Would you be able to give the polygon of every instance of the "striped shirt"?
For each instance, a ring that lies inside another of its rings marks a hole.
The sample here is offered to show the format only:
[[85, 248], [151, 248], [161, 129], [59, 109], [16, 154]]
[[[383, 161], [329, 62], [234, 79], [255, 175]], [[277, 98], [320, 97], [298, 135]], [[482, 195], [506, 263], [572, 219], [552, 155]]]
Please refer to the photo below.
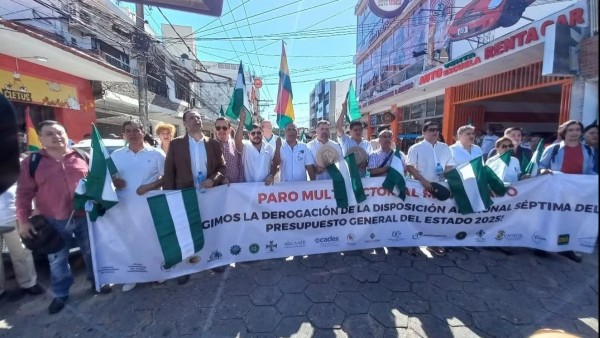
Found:
[[[370, 153], [369, 156], [367, 169], [372, 169], [381, 167], [384, 161], [388, 158], [385, 165], [382, 166], [387, 166], [391, 165], [392, 155], [388, 159], [389, 152], [384, 152], [381, 148], [377, 150]], [[406, 162], [404, 153], [400, 152], [401, 158], [404, 166]], [[392, 152], [394, 150], [389, 150]]]
[[239, 183], [245, 181], [243, 168], [242, 155], [236, 151], [235, 143], [230, 137], [227, 142], [223, 142], [217, 139], [222, 147], [223, 154], [226, 164], [226, 176], [230, 184], [231, 183]]

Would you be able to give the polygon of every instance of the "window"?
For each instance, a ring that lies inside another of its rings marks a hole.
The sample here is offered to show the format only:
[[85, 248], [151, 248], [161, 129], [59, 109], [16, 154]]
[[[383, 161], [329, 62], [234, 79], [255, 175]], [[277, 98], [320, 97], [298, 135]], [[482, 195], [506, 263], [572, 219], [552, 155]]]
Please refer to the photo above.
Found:
[[422, 102], [414, 103], [411, 107], [411, 113], [410, 117], [411, 119], [415, 119], [419, 118], [424, 117], [424, 111], [426, 107], [424, 106], [426, 105], [425, 101], [420, 101]]
[[443, 115], [444, 107], [444, 96], [442, 95], [435, 98], [436, 102], [435, 112], [435, 116], [441, 116]]
[[435, 116], [436, 112], [435, 110], [436, 100], [435, 98], [431, 98], [433, 99], [428, 99], [426, 103], [426, 114], [424, 114], [428, 117], [433, 116]]
[[405, 106], [401, 108], [403, 113], [403, 120], [410, 120], [410, 113], [411, 111], [410, 106]]

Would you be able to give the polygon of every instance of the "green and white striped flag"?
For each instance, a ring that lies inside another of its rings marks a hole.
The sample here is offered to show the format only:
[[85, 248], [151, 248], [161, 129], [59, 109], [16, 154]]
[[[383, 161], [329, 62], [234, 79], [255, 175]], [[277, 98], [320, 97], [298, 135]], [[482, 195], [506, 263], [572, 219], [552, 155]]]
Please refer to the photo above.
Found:
[[347, 208], [358, 204], [366, 200], [366, 196], [364, 192], [360, 175], [355, 159], [355, 155], [352, 153], [338, 162], [331, 164], [326, 168], [333, 181], [333, 188], [337, 206], [339, 208]]
[[248, 98], [246, 91], [246, 86], [243, 67], [242, 62], [240, 62], [238, 73], [233, 94], [226, 112], [225, 111], [225, 116], [235, 120], [239, 120], [240, 111], [242, 107], [245, 107], [247, 111], [245, 121], [240, 121], [245, 127], [248, 131], [252, 131], [252, 114], [249, 108], [250, 106]]
[[490, 190], [498, 195], [503, 196], [506, 192], [506, 188], [500, 178], [488, 167], [484, 165], [481, 156], [470, 161], [460, 165], [445, 174], [448, 183], [459, 211], [462, 214], [468, 214], [487, 210], [493, 203], [490, 196]]
[[150, 197], [147, 199], [161, 248], [164, 258], [164, 268], [168, 269], [197, 253], [204, 247], [204, 237], [196, 188], [190, 188], [184, 190], [169, 192], [161, 195]]
[[111, 177], [119, 174], [111, 158], [109, 153], [103, 143], [100, 135], [96, 127], [92, 124], [92, 134], [89, 172], [86, 178], [80, 180], [75, 192], [74, 205], [74, 210], [85, 210], [88, 214], [91, 221], [95, 221], [109, 209], [118, 203], [117, 195]]
[[[497, 155], [489, 159], [485, 166], [490, 168], [496, 175], [496, 176], [502, 180], [504, 180], [507, 171], [510, 164], [511, 159], [512, 155], [512, 151], [506, 151], [505, 153], [499, 156]], [[510, 184], [506, 183], [504, 184], [507, 186]]]
[[531, 160], [525, 169], [524, 173], [523, 174], [529, 175], [532, 177], [534, 177], [538, 175], [539, 168], [538, 165], [541, 159], [544, 150], [543, 143], [544, 139], [541, 139], [536, 147], [536, 149], [533, 154]]
[[398, 197], [404, 200], [406, 196], [406, 183], [404, 177], [404, 167], [400, 152], [397, 150], [392, 156], [390, 166], [387, 172], [386, 177], [382, 185], [382, 187], [394, 194], [394, 188], [398, 189]]

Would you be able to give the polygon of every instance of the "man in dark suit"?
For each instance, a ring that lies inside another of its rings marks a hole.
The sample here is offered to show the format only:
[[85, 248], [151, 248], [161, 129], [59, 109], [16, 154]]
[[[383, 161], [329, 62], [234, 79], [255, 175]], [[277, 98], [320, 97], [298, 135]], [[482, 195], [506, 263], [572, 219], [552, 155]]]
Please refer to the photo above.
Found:
[[[184, 124], [187, 130], [187, 134], [182, 137], [175, 138], [171, 142], [166, 156], [163, 180], [163, 190], [177, 190], [196, 187], [205, 189], [220, 185], [225, 177], [226, 170], [226, 166], [221, 147], [219, 142], [204, 135], [202, 131], [202, 122], [200, 113], [196, 109], [192, 109], [185, 112], [183, 117]], [[189, 279], [189, 275], [183, 276], [177, 278], [179, 284], [185, 284]]]

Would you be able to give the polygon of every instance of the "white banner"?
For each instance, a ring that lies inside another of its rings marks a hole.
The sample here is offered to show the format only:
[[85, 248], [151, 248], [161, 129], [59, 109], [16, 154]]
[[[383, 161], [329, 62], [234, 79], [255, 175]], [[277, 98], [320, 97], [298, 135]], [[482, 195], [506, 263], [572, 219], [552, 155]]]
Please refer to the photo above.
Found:
[[145, 197], [119, 195], [120, 202], [95, 223], [90, 224], [94, 264], [98, 283], [124, 283], [163, 280], [232, 263], [302, 255], [386, 247], [437, 246], [489, 246], [537, 248], [548, 251], [573, 250], [592, 253], [598, 233], [598, 176], [568, 175], [558, 173], [553, 175], [540, 176], [513, 184], [506, 196], [494, 198], [494, 204], [488, 212], [464, 215], [458, 213], [452, 199], [442, 202], [431, 197], [417, 181], [407, 180], [407, 199], [403, 201], [380, 187], [384, 178], [367, 178], [362, 181], [368, 199], [358, 206], [347, 209], [336, 209], [331, 180], [296, 183], [282, 183], [267, 187], [260, 183], [244, 183], [217, 187], [198, 194], [205, 241], [203, 250], [167, 271], [162, 268], [163, 256]]

